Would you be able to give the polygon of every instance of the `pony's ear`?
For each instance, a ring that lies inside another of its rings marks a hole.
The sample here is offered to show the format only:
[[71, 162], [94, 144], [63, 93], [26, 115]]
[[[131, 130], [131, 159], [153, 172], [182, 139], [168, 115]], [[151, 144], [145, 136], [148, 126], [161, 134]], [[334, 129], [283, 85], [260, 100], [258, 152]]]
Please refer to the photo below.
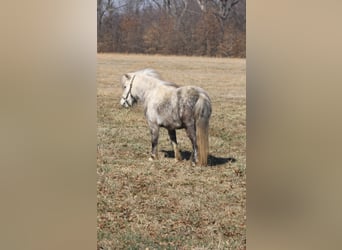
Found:
[[125, 77], [128, 81], [131, 77], [130, 75], [126, 73], [125, 75], [124, 73], [124, 79]]

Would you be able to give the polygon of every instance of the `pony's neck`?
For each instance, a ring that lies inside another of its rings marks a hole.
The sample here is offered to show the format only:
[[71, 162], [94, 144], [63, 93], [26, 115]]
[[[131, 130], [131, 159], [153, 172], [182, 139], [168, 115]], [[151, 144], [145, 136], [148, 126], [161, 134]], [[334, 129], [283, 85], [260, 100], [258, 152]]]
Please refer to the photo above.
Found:
[[135, 94], [138, 98], [140, 101], [145, 102], [146, 99], [149, 92], [157, 86], [159, 80], [152, 77], [140, 75], [137, 75], [136, 77], [135, 92], [136, 92]]

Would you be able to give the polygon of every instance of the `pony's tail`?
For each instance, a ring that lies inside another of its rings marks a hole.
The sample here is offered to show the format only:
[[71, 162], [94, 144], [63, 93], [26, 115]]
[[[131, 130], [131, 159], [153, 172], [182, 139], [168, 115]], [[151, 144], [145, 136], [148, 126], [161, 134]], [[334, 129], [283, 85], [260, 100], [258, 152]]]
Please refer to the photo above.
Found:
[[207, 95], [201, 94], [195, 106], [196, 124], [196, 136], [198, 151], [198, 164], [202, 166], [207, 166], [208, 161], [209, 147], [209, 121], [211, 114], [211, 105], [210, 100]]

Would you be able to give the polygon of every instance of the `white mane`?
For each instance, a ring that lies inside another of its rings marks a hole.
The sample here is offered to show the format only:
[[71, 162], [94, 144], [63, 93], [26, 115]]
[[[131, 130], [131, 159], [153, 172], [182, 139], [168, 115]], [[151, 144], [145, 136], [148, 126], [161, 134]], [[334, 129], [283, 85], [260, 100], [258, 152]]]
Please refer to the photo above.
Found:
[[155, 70], [150, 68], [145, 68], [147, 69], [143, 69], [135, 72], [135, 74], [141, 74], [146, 75], [151, 77], [156, 78], [160, 80], [162, 80], [162, 78], [160, 74]]
[[174, 83], [170, 82], [164, 81], [160, 74], [155, 70], [150, 68], [146, 68], [135, 72], [135, 74], [140, 75], [144, 75], [160, 80], [159, 83], [160, 84], [168, 86], [178, 87], [178, 85]]

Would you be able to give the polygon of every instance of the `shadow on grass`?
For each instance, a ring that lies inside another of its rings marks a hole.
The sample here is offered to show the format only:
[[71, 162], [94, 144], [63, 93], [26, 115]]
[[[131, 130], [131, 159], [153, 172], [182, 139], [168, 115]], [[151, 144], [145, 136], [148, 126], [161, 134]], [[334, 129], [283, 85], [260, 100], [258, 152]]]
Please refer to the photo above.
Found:
[[[235, 158], [231, 157], [226, 157], [228, 158], [222, 157], [216, 157], [212, 155], [209, 155], [208, 158], [208, 165], [211, 166], [215, 166], [222, 165], [228, 163], [235, 163], [237, 160]], [[181, 151], [181, 155], [183, 160], [190, 160], [192, 155], [192, 152], [185, 150], [187, 151]], [[174, 151], [170, 150], [162, 150], [163, 153], [166, 158], [174, 158]]]

